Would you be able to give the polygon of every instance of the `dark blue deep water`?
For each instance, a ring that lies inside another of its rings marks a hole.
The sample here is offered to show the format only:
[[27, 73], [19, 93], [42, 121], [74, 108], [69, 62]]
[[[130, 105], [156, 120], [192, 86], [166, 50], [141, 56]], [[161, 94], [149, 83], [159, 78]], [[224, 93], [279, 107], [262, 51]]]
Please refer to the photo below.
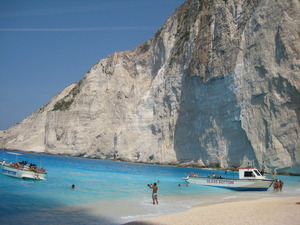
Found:
[[[300, 177], [293, 176], [276, 176], [284, 182], [283, 193], [273, 193], [272, 188], [265, 192], [237, 192], [224, 189], [195, 185], [186, 186], [182, 178], [192, 171], [196, 173], [212, 173], [216, 171], [176, 167], [102, 160], [31, 154], [42, 158], [42, 164], [48, 172], [47, 181], [25, 180], [10, 177], [0, 174], [0, 224], [87, 224], [121, 224], [143, 218], [185, 211], [190, 209], [192, 205], [205, 202], [216, 202], [231, 198], [284, 197], [299, 196], [300, 190]], [[151, 191], [146, 185], [151, 183], [159, 181], [159, 205], [152, 206]], [[0, 157], [6, 157], [5, 151], [0, 151]], [[75, 190], [71, 189], [71, 184], [75, 184]], [[182, 188], [177, 188], [180, 183]]]

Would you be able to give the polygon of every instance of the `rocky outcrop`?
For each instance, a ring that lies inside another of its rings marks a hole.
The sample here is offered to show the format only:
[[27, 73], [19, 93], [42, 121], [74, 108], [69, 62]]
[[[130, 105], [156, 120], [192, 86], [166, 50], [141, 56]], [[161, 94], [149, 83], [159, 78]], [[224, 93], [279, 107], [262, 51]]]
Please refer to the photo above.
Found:
[[118, 159], [137, 162], [162, 163], [183, 163], [187, 165], [230, 167], [251, 164], [260, 167], [274, 168], [281, 172], [300, 174], [300, 36], [300, 3], [296, 0], [277, 1], [267, 0], [246, 1], [242, 0], [188, 0], [170, 17], [152, 39], [130, 51], [115, 53], [100, 61], [78, 82], [69, 86], [44, 106], [20, 123], [0, 133], [0, 144], [3, 148], [106, 159]]

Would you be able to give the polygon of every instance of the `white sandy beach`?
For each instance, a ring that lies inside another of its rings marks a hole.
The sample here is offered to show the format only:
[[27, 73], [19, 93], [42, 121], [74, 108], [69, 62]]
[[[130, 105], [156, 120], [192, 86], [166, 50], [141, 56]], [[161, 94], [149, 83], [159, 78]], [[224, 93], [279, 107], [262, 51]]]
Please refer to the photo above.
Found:
[[242, 199], [207, 205], [203, 204], [194, 207], [191, 211], [175, 214], [145, 219], [138, 221], [127, 223], [127, 225], [194, 225], [242, 225], [246, 224], [257, 225], [300, 225], [300, 204], [296, 204], [300, 201], [300, 197], [283, 198], [281, 197], [274, 197], [272, 198], [266, 198], [250, 200], [248, 199]]

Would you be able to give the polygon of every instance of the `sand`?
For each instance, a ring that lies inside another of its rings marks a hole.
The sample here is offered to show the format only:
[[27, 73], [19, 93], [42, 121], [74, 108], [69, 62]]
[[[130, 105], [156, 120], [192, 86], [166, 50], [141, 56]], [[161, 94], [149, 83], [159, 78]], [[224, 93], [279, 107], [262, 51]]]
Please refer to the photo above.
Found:
[[127, 225], [202, 225], [247, 225], [245, 224], [254, 225], [300, 225], [300, 197], [282, 198], [284, 197], [271, 197], [273, 198], [251, 199], [239, 199], [232, 201], [232, 200], [224, 202], [207, 205], [204, 204], [193, 207], [191, 211], [175, 214], [145, 219], [138, 221], [127, 223]]

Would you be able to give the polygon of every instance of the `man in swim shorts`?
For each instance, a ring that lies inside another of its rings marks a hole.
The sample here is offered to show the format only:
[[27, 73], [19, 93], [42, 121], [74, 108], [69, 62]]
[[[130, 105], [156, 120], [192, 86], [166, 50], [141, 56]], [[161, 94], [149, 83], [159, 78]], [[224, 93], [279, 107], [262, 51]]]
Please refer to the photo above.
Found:
[[152, 196], [153, 201], [153, 205], [158, 204], [158, 196], [157, 195], [158, 187], [156, 183], [148, 185], [150, 189], [153, 189]]

